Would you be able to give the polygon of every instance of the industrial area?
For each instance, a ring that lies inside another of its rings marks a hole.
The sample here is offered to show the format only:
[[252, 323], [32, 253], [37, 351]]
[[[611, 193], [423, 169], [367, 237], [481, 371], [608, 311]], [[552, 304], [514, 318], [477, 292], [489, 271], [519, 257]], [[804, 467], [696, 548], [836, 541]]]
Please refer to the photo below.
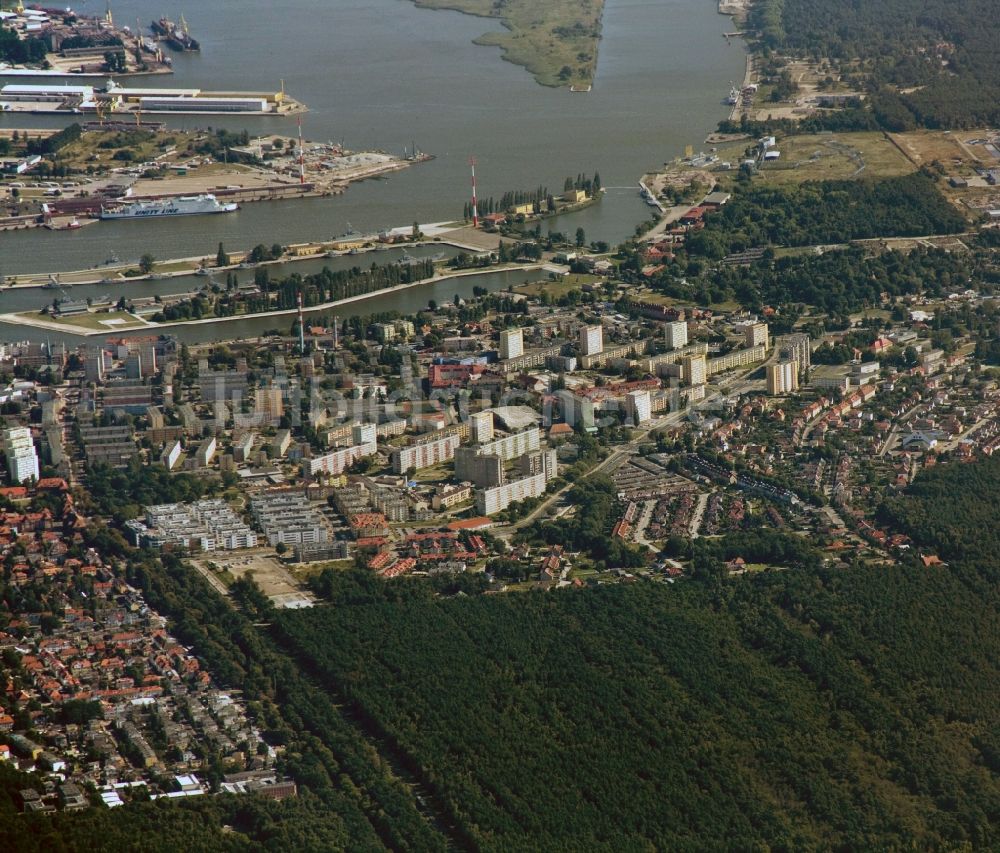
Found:
[[400, 155], [381, 151], [351, 151], [336, 143], [304, 139], [300, 120], [296, 137], [274, 134], [252, 137], [247, 133], [172, 130], [161, 122], [144, 121], [134, 124], [102, 115], [101, 120], [75, 124], [63, 131], [0, 132], [0, 231], [44, 226], [54, 230], [71, 230], [104, 219], [143, 218], [188, 214], [227, 213], [248, 202], [342, 194], [352, 182], [387, 174], [433, 158], [413, 146]]
[[[94, 114], [102, 121], [105, 116], [146, 113], [191, 115], [204, 114], [280, 115], [301, 111], [304, 106], [286, 95], [282, 84], [278, 91], [212, 92], [197, 88], [162, 88], [121, 86], [114, 77], [172, 73], [172, 60], [162, 48], [184, 52], [200, 51], [200, 43], [190, 34], [186, 20], [181, 15], [178, 25], [165, 17], [151, 23], [147, 34], [138, 20], [134, 29], [115, 24], [109, 2], [102, 17], [83, 16], [70, 9], [26, 8], [20, 1], [12, 11], [0, 11], [4, 39], [0, 47], [0, 75], [18, 80], [0, 88], [0, 112], [43, 114]], [[103, 86], [71, 84], [66, 79], [79, 76], [108, 78]], [[42, 79], [46, 82], [23, 83], [17, 78]]]

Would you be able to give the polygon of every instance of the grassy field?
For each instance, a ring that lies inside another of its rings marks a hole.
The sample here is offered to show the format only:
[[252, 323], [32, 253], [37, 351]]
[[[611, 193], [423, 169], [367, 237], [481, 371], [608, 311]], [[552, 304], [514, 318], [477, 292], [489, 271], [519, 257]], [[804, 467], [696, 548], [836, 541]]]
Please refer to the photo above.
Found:
[[961, 131], [916, 131], [890, 135], [892, 140], [903, 149], [911, 160], [918, 165], [923, 165], [938, 162], [949, 168], [965, 166], [987, 162], [992, 165], [991, 159], [981, 145], [969, 145], [967, 140], [980, 140], [991, 135], [991, 130], [974, 129]]
[[[123, 329], [143, 328], [147, 325], [127, 312], [119, 312], [115, 311], [107, 313], [96, 313], [78, 314], [65, 317], [47, 316], [43, 317], [37, 312], [25, 312], [19, 315], [29, 322], [35, 322], [42, 319], [49, 323], [95, 330], [105, 330], [111, 332]], [[121, 321], [115, 324], [115, 320]]]
[[88, 165], [93, 166], [99, 163], [104, 166], [127, 165], [127, 162], [114, 160], [114, 154], [118, 151], [127, 150], [133, 153], [134, 162], [142, 162], [150, 160], [161, 154], [171, 145], [175, 143], [179, 135], [177, 132], [154, 132], [137, 129], [123, 132], [86, 133], [78, 140], [63, 148], [59, 153], [60, 162], [67, 166], [72, 172], [84, 172]]
[[543, 280], [513, 287], [516, 292], [532, 296], [539, 296], [543, 293], [548, 293], [551, 298], [559, 298], [574, 290], [580, 289], [583, 285], [597, 282], [601, 280], [598, 276], [582, 274], [569, 274], [556, 281]]
[[506, 26], [507, 31], [487, 33], [476, 40], [477, 44], [500, 47], [506, 60], [526, 68], [540, 84], [554, 87], [575, 85], [586, 87], [592, 83], [597, 61], [597, 44], [600, 38], [604, 0], [507, 0], [502, 5], [490, 0], [413, 0], [420, 7], [454, 10], [483, 17], [500, 18]]
[[757, 180], [773, 184], [796, 184], [808, 181], [849, 179], [863, 177], [889, 177], [907, 174], [915, 170], [914, 166], [884, 134], [874, 133], [857, 133], [809, 135], [789, 137], [780, 141], [781, 160], [776, 164], [762, 167]]

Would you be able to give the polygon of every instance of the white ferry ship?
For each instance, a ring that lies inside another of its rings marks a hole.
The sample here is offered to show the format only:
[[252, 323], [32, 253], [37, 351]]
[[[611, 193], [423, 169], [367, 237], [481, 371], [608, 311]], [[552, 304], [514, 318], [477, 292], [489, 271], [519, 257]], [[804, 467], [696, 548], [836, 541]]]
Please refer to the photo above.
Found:
[[220, 203], [214, 195], [210, 194], [180, 197], [173, 199], [137, 201], [109, 209], [101, 208], [100, 219], [105, 220], [171, 216], [228, 213], [238, 209], [237, 203]]

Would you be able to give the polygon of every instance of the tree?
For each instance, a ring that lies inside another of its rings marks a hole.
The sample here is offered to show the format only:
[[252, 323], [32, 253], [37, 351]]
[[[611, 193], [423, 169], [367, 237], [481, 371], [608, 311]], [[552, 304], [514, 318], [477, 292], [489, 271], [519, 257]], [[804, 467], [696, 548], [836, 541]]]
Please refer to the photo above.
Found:
[[216, 267], [224, 267], [230, 265], [230, 259], [228, 254], [224, 250], [223, 243], [219, 242], [216, 260]]
[[156, 262], [154, 256], [147, 252], [142, 255], [139, 261], [139, 269], [142, 274], [147, 275], [153, 271]]
[[586, 236], [584, 228], [581, 226], [576, 229], [575, 241], [578, 248], [582, 248], [586, 242]]

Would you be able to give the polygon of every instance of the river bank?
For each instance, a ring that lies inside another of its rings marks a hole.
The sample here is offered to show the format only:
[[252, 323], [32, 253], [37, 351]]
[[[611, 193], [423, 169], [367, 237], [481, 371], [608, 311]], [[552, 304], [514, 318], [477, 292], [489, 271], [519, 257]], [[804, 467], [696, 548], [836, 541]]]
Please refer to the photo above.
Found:
[[[423, 235], [422, 239], [393, 242], [380, 242], [378, 235], [347, 235], [327, 241], [293, 244], [287, 247], [288, 254], [278, 259], [249, 263], [252, 250], [228, 251], [229, 265], [216, 266], [217, 255], [198, 255], [158, 261], [150, 274], [125, 277], [124, 273], [134, 268], [135, 264], [116, 262], [86, 269], [12, 276], [8, 278], [2, 291], [33, 289], [56, 289], [56, 286], [131, 284], [197, 275], [211, 276], [258, 267], [276, 267], [318, 259], [377, 254], [392, 248], [412, 248], [432, 246], [449, 247], [472, 253], [494, 250], [499, 247], [500, 236], [476, 231], [464, 226], [454, 227], [449, 223], [431, 223], [418, 226]], [[392, 235], [411, 230], [412, 226], [391, 229]]]
[[[264, 320], [274, 317], [290, 317], [298, 314], [298, 309], [292, 308], [223, 317], [209, 317], [198, 319], [161, 323], [154, 323], [133, 317], [131, 322], [123, 319], [116, 313], [105, 328], [95, 328], [47, 319], [45, 315], [17, 314], [0, 314], [0, 323], [6, 323], [86, 337], [105, 337], [122, 332], [150, 331], [159, 333], [175, 330], [180, 327], [214, 325], [243, 321]], [[507, 265], [482, 269], [467, 270], [440, 274], [416, 281], [311, 306], [303, 310], [308, 315], [333, 310], [377, 297], [392, 295], [419, 287], [486, 275], [513, 272], [535, 272], [544, 268], [544, 264]], [[89, 313], [85, 316], [95, 318], [101, 315]]]

